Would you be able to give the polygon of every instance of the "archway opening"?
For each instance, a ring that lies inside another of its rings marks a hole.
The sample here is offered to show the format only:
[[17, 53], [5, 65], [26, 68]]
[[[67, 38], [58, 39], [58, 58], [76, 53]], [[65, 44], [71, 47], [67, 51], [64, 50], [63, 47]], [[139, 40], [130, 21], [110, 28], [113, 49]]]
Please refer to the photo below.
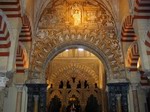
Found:
[[51, 100], [48, 107], [48, 112], [59, 112], [61, 107], [61, 102], [59, 98], [55, 95]]
[[[47, 102], [50, 102], [52, 98], [56, 95], [60, 98], [62, 103], [61, 107], [60, 112], [86, 112], [86, 108], [85, 108], [88, 101], [88, 99], [92, 94], [95, 99], [97, 105], [98, 105], [103, 108], [98, 108], [102, 111], [107, 109], [106, 106], [107, 102], [106, 91], [105, 92], [106, 86], [106, 69], [104, 65], [102, 60], [94, 54], [90, 50], [86, 49], [86, 47], [77, 46], [75, 47], [67, 48], [58, 53], [53, 59], [52, 56], [50, 60], [47, 64], [47, 66], [45, 70], [46, 78], [48, 84], [47, 95]], [[70, 103], [71, 99], [75, 99], [75, 102]], [[49, 104], [47, 104], [47, 107], [49, 107]], [[78, 110], [77, 107], [81, 107]], [[77, 105], [76, 103], [77, 100]], [[73, 109], [75, 110], [70, 110]]]
[[97, 112], [102, 112], [102, 110], [99, 104], [98, 103], [97, 98], [92, 95], [88, 98], [88, 99], [85, 109], [86, 112], [92, 112], [90, 111]]

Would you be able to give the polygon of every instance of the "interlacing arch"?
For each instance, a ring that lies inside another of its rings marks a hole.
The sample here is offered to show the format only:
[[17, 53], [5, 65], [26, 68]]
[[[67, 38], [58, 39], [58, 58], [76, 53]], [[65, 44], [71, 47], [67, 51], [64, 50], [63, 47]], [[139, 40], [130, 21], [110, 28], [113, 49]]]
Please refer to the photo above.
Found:
[[139, 58], [139, 51], [137, 41], [136, 41], [134, 42], [133, 42], [128, 50], [128, 51], [127, 55], [128, 53], [127, 58], [127, 64], [129, 65], [126, 65], [130, 67], [130, 71], [137, 71], [137, 66]]
[[[67, 100], [68, 102], [70, 98], [74, 95], [79, 99], [79, 100], [83, 98], [81, 96], [76, 90], [72, 90], [69, 94], [67, 98]], [[80, 103], [81, 103], [81, 102], [80, 101]]]
[[124, 42], [132, 42], [136, 40], [137, 40], [137, 35], [136, 37], [134, 26], [133, 28], [134, 17], [131, 15], [130, 15], [126, 17], [123, 24], [121, 34], [122, 38], [121, 36], [121, 41]]
[[[98, 102], [98, 104], [102, 103], [99, 101], [102, 101], [97, 99], [101, 99], [97, 96], [99, 96], [94, 90], [90, 90], [92, 91], [86, 93], [85, 97], [86, 101], [88, 101], [88, 99], [92, 94], [95, 98], [96, 96], [96, 98]], [[86, 102], [86, 103], [87, 103], [88, 102]]]
[[8, 2], [9, 1], [3, 0], [5, 1], [1, 0], [0, 3], [0, 9], [4, 11], [4, 12], [8, 18], [12, 18], [21, 17], [21, 10], [20, 5], [21, 3], [20, 2], [22, 1], [18, 0], [12, 1], [14, 0], [12, 0]]
[[149, 12], [150, 8], [150, 1], [148, 0], [134, 0], [135, 4], [134, 7], [135, 5], [134, 10], [134, 18], [137, 19], [150, 19], [150, 10]]
[[[67, 82], [67, 80], [71, 82], [69, 83], [72, 83], [71, 79], [72, 81], [71, 77], [76, 77], [76, 82], [74, 83], [78, 83], [78, 80], [81, 80], [82, 82], [82, 79], [89, 81], [90, 86], [91, 84], [95, 85], [93, 84], [98, 83], [98, 74], [96, 74], [96, 72], [88, 67], [87, 66], [75, 63], [72, 63], [69, 65], [59, 69], [58, 72], [54, 73], [50, 76], [50, 82], [53, 82], [51, 83], [55, 82], [55, 85], [53, 85], [58, 87], [60, 82], [61, 81], [65, 79]], [[101, 75], [103, 75], [102, 73]]]
[[10, 26], [7, 19], [8, 19], [5, 13], [0, 9], [0, 57], [9, 57], [10, 53], [11, 42], [11, 38], [14, 38], [12, 36], [12, 32], [10, 32]]
[[32, 38], [31, 27], [30, 22], [27, 16], [25, 14], [22, 18], [22, 25], [23, 23], [20, 34], [19, 35], [19, 41], [22, 42], [32, 42]]
[[26, 50], [24, 46], [20, 41], [18, 44], [18, 46], [16, 56], [16, 73], [22, 74], [26, 71], [25, 70], [28, 66], [28, 59]]
[[52, 97], [53, 99], [55, 95], [56, 96], [59, 98], [60, 98], [61, 102], [63, 100], [63, 96], [61, 95], [59, 90], [54, 90], [50, 96], [48, 101], [51, 101]]
[[147, 46], [147, 51], [146, 51], [148, 56], [149, 54], [150, 56], [150, 31], [148, 31], [147, 33], [147, 37], [149, 38], [146, 38], [145, 42], [146, 48]]

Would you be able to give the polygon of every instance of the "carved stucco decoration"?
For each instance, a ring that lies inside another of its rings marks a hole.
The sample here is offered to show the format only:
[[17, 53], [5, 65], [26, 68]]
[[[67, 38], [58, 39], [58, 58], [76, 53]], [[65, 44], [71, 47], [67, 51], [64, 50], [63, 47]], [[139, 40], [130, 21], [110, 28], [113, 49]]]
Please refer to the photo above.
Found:
[[115, 28], [115, 25], [114, 20], [111, 14], [103, 5], [96, 1], [91, 3], [86, 1], [71, 1], [73, 2], [68, 1], [64, 1], [58, 0], [59, 1], [55, 1], [51, 7], [51, 3], [49, 4], [48, 5], [43, 12], [43, 13], [39, 22], [38, 27], [41, 28], [48, 28], [52, 29], [70, 27], [70, 28], [74, 27], [85, 28], [98, 28], [98, 29], [102, 27], [109, 28]]
[[[45, 69], [49, 60], [53, 58], [58, 52], [56, 51], [62, 50], [62, 48], [73, 45], [81, 45], [86, 46], [91, 49], [96, 51], [103, 61], [106, 69], [107, 69], [107, 74], [109, 79], [118, 78], [123, 78], [126, 76], [118, 71], [123, 70], [124, 66], [122, 54], [120, 47], [120, 44], [117, 38], [116, 33], [116, 29], [114, 21], [111, 15], [102, 5], [98, 4], [96, 6], [86, 3], [83, 5], [85, 3], [78, 3], [78, 7], [82, 14], [89, 11], [89, 14], [91, 9], [96, 12], [92, 12], [90, 13], [95, 15], [93, 15], [95, 19], [87, 22], [87, 19], [81, 18], [81, 25], [77, 26], [71, 21], [73, 20], [66, 18], [69, 17], [71, 18], [71, 12], [68, 12], [67, 16], [65, 16], [67, 22], [58, 21], [52, 22], [50, 18], [46, 21], [51, 22], [46, 24], [43, 23], [45, 16], [51, 15], [51, 17], [54, 12], [54, 19], [59, 18], [60, 14], [61, 13], [66, 14], [60, 11], [62, 11], [67, 10], [62, 8], [68, 7], [64, 4], [59, 3], [55, 4], [54, 4], [52, 8], [46, 8], [44, 13], [40, 20], [37, 35], [38, 38], [35, 40], [34, 45], [32, 52], [31, 63], [31, 69], [34, 70], [41, 72], [41, 74], [45, 73]], [[73, 7], [74, 3], [75, 2], [71, 3], [67, 3], [69, 8]], [[87, 17], [87, 13], [83, 16]], [[101, 15], [103, 17], [98, 17]], [[85, 12], [82, 10], [85, 9]]]
[[[87, 81], [89, 82], [89, 86], [94, 85], [96, 83], [98, 83], [98, 75], [94, 72], [96, 71], [94, 71], [88, 67], [84, 65], [73, 63], [69, 65], [62, 68], [58, 69], [58, 72], [51, 74], [53, 75], [47, 75], [50, 76], [49, 79], [52, 84], [55, 84], [54, 87], [58, 88], [59, 86], [60, 81], [65, 81], [63, 80], [67, 81], [67, 79], [70, 83], [71, 84], [75, 86], [75, 89], [79, 80], [82, 81], [88, 80]], [[72, 77], [75, 77], [76, 78], [75, 83], [72, 82]]]
[[[36, 7], [35, 10], [36, 14], [35, 12], [36, 15], [35, 16], [36, 23], [35, 21], [35, 27], [36, 29], [39, 23], [40, 18], [41, 20], [41, 15], [43, 15], [44, 10], [49, 7], [52, 7], [53, 6], [55, 2], [60, 2], [58, 1], [62, 2], [65, 2], [62, 0], [57, 0], [57, 1], [55, 0], [44, 0], [40, 1], [37, 1], [37, 3], [35, 7]], [[116, 16], [118, 15], [115, 9], [118, 1], [115, 0], [115, 3], [114, 0], [80, 0], [80, 2], [87, 2], [91, 4], [95, 4], [97, 5], [98, 3], [99, 7], [101, 5], [106, 9], [108, 9], [111, 14], [112, 14], [116, 21]], [[66, 0], [71, 2], [77, 1], [75, 0]], [[79, 3], [79, 0], [78, 1]]]
[[[44, 38], [38, 38], [34, 46], [34, 51], [32, 51], [32, 67], [31, 69], [43, 72], [44, 68], [46, 67], [46, 62], [49, 60], [47, 60], [50, 55], [53, 55], [53, 52], [62, 48], [62, 46], [75, 44], [79, 44], [87, 46], [89, 46], [95, 50], [103, 52], [104, 56], [103, 58], [109, 60], [107, 61], [108, 63], [106, 64], [109, 64], [110, 68], [109, 70], [111, 71], [109, 74], [112, 72], [115, 76], [116, 75], [114, 78], [119, 76], [116, 71], [118, 71], [121, 69], [123, 69], [123, 58], [121, 54], [121, 50], [120, 47], [119, 42], [116, 38], [114, 34], [113, 37], [107, 36], [104, 32], [103, 36], [99, 33], [102, 31], [97, 30], [91, 31], [87, 29], [81, 30], [77, 30], [63, 29], [65, 30], [55, 31], [47, 30], [45, 31], [49, 32], [49, 36]], [[51, 52], [52, 54], [50, 54]]]

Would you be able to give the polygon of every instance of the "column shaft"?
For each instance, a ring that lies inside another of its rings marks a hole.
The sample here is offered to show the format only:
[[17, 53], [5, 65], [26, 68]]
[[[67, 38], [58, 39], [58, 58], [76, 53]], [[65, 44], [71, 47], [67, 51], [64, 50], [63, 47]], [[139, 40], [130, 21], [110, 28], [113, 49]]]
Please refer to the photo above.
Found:
[[118, 94], [117, 97], [117, 112], [122, 112], [121, 105], [121, 94]]
[[18, 92], [17, 95], [16, 108], [16, 112], [21, 112], [21, 108], [22, 96], [22, 92]]
[[28, 105], [27, 103], [28, 107], [27, 112], [46, 112], [46, 96], [47, 88], [47, 84], [26, 84], [26, 85], [28, 88]]
[[134, 112], [140, 112], [139, 105], [138, 96], [137, 91], [138, 83], [132, 83], [131, 87], [132, 87], [133, 101], [134, 108]]
[[139, 108], [139, 104], [138, 99], [137, 90], [132, 90], [133, 96], [134, 109], [134, 112], [140, 112]]
[[[128, 87], [129, 83], [125, 82], [126, 83], [111, 83], [107, 84], [108, 86], [108, 92], [109, 96], [108, 99], [109, 101], [108, 100], [109, 104], [109, 112], [128, 112], [128, 100], [127, 96], [128, 92]], [[119, 99], [117, 97], [118, 94], [121, 95]]]
[[38, 99], [39, 99], [38, 95], [35, 95], [34, 98], [34, 112], [38, 112]]
[[17, 93], [16, 106], [16, 112], [21, 112], [22, 100], [22, 92], [23, 86], [21, 85], [16, 85], [17, 89]]

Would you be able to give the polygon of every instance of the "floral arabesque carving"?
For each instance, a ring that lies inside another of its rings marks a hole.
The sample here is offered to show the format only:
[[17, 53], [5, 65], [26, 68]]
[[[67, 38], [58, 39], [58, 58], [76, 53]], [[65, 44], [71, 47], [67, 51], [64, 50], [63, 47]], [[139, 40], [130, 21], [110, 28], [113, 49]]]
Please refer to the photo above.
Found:
[[115, 74], [115, 77], [119, 77], [122, 75], [117, 72], [117, 71], [123, 68], [123, 58], [121, 54], [121, 51], [119, 43], [114, 32], [115, 31], [109, 30], [110, 33], [111, 31], [111, 35], [107, 35], [109, 34], [105, 32], [107, 31], [102, 30], [98, 30], [80, 29], [73, 29], [65, 28], [67, 29], [49, 30], [51, 29], [48, 29], [44, 31], [48, 32], [48, 36], [46, 36], [43, 38], [38, 38], [35, 43], [34, 48], [34, 49], [32, 52], [32, 57], [31, 62], [32, 64], [31, 69], [43, 72], [43, 67], [45, 67], [46, 62], [45, 62], [51, 52], [61, 46], [71, 44], [80, 43], [85, 45], [90, 46], [102, 52], [105, 56], [106, 60], [108, 60], [108, 63], [111, 69], [112, 70], [110, 70], [112, 74]]
[[97, 1], [93, 2], [79, 1], [71, 1], [73, 2], [65, 1], [63, 2], [59, 0], [52, 3], [50, 2], [44, 10], [38, 25], [41, 28], [64, 28], [65, 26], [72, 27], [76, 26], [83, 27], [95, 27], [99, 29], [101, 26], [110, 27], [115, 27], [115, 22], [114, 24], [113, 18], [109, 10], [100, 3]]

